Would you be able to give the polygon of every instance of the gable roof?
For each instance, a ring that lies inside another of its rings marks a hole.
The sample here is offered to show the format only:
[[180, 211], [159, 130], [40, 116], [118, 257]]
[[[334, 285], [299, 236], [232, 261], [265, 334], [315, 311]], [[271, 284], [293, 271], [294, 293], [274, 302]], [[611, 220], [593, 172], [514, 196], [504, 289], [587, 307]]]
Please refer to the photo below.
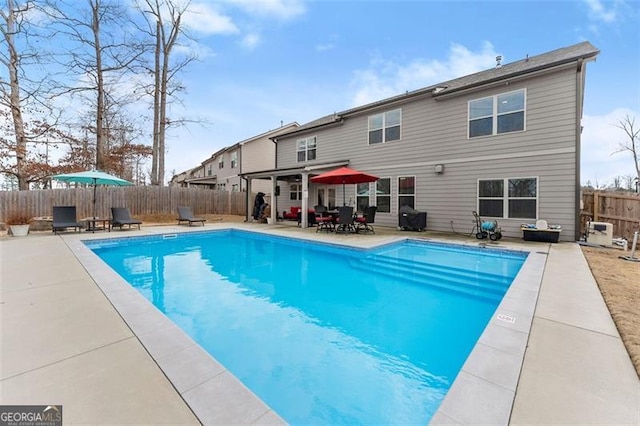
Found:
[[530, 57], [494, 68], [419, 89], [354, 108], [322, 117], [307, 123], [290, 132], [271, 138], [277, 141], [278, 138], [289, 136], [327, 125], [341, 123], [344, 117], [388, 104], [399, 102], [418, 96], [429, 95], [436, 98], [487, 84], [528, 74], [583, 60], [593, 59], [601, 52], [587, 41]]

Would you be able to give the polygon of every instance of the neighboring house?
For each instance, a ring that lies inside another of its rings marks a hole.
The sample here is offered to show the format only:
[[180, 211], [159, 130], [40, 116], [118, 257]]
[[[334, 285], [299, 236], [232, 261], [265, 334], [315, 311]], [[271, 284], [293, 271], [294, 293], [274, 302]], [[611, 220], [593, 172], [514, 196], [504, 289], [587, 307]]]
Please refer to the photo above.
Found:
[[313, 176], [344, 165], [381, 177], [376, 183], [346, 186], [346, 203], [361, 208], [367, 205], [377, 205], [376, 225], [398, 226], [398, 209], [404, 204], [427, 213], [427, 229], [469, 234], [474, 226], [472, 211], [477, 211], [484, 220], [497, 220], [505, 236], [521, 237], [520, 225], [541, 219], [562, 226], [561, 240], [579, 239], [580, 171], [580, 139], [586, 64], [600, 52], [588, 42], [578, 44], [421, 89], [321, 118], [273, 138], [277, 143], [277, 166], [272, 170], [246, 175], [254, 188], [256, 180], [268, 179], [272, 187], [281, 189], [273, 215], [294, 205], [307, 209], [317, 204], [332, 205], [343, 204], [342, 185], [315, 185], [308, 180]]
[[[275, 144], [271, 138], [283, 133], [292, 131], [299, 126], [294, 122], [242, 141], [218, 151], [212, 155], [199, 166], [189, 171], [175, 176], [172, 180], [172, 185], [189, 186], [197, 185], [224, 191], [238, 192], [247, 190], [247, 181], [241, 177], [241, 173], [255, 172], [260, 170], [271, 169], [275, 168]], [[255, 184], [251, 191], [256, 192], [261, 191], [270, 196], [272, 187], [266, 182]]]

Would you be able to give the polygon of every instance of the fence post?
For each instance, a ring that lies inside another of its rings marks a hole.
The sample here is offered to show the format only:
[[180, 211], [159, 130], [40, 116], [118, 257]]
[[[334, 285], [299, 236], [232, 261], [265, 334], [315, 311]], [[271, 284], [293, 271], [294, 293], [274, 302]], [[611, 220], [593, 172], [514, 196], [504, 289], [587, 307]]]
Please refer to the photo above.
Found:
[[599, 205], [599, 196], [597, 191], [594, 191], [593, 194], [594, 197], [593, 202], [593, 221], [596, 222], [598, 221]]

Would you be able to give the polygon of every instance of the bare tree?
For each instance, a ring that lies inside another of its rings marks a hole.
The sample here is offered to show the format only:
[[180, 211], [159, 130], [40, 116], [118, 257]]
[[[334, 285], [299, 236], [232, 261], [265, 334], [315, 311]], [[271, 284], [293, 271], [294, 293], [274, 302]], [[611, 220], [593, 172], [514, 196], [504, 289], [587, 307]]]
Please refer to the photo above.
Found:
[[36, 50], [31, 48], [28, 39], [28, 22], [24, 18], [34, 6], [33, 2], [29, 1], [19, 4], [13, 0], [7, 0], [7, 8], [0, 9], [0, 29], [2, 36], [0, 43], [4, 48], [0, 51], [0, 61], [8, 70], [9, 82], [0, 77], [0, 105], [7, 108], [10, 112], [13, 132], [13, 137], [3, 137], [2, 140], [0, 156], [9, 162], [4, 162], [2, 168], [3, 173], [15, 176], [20, 190], [29, 190], [29, 180], [26, 170], [29, 164], [27, 159], [28, 151], [27, 145], [28, 137], [23, 116], [23, 101], [32, 98], [37, 91], [38, 84], [31, 84], [32, 91], [25, 90], [21, 84], [25, 79], [29, 83], [36, 83], [35, 79], [27, 79], [23, 67], [24, 63], [38, 63], [39, 55]]
[[85, 7], [79, 6], [78, 2], [70, 2], [55, 0], [49, 3], [49, 12], [57, 23], [56, 34], [63, 37], [70, 42], [61, 56], [61, 65], [77, 74], [78, 79], [72, 84], [62, 86], [62, 92], [66, 94], [82, 94], [94, 110], [95, 152], [95, 164], [98, 169], [105, 169], [108, 165], [108, 154], [105, 125], [105, 117], [107, 108], [110, 103], [117, 103], [122, 106], [129, 101], [135, 101], [133, 91], [125, 89], [123, 94], [122, 84], [128, 87], [126, 76], [132, 75], [144, 52], [143, 46], [127, 29], [134, 28], [122, 3], [110, 0], [86, 0]]
[[636, 172], [636, 178], [640, 181], [640, 126], [636, 128], [635, 118], [627, 114], [624, 118], [619, 120], [614, 126], [624, 131], [629, 140], [619, 143], [619, 149], [613, 152], [616, 153], [629, 151], [632, 155]]
[[139, 0], [139, 8], [145, 17], [148, 27], [145, 31], [153, 41], [153, 70], [154, 81], [151, 91], [153, 98], [153, 135], [151, 185], [164, 185], [166, 140], [166, 130], [173, 124], [177, 124], [179, 120], [170, 120], [167, 113], [168, 104], [170, 99], [183, 89], [182, 85], [177, 81], [177, 75], [190, 63], [196, 59], [196, 55], [187, 55], [178, 60], [173, 57], [174, 50], [180, 38], [190, 38], [183, 29], [182, 20], [190, 5], [190, 1], [168, 0]]

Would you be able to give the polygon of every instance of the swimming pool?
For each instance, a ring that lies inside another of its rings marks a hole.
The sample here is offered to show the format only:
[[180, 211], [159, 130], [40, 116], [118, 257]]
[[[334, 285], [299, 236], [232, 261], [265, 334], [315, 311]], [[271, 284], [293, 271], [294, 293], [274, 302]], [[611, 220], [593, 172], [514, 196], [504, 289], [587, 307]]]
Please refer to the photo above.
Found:
[[[524, 254], [500, 250], [464, 249], [450, 245], [408, 241], [362, 250], [230, 230], [174, 236], [176, 238], [150, 237], [95, 241], [87, 245], [290, 423], [426, 423], [437, 408], [516, 273], [524, 261]], [[432, 261], [439, 256], [447, 269]], [[497, 267], [496, 274], [488, 270], [490, 263]]]

